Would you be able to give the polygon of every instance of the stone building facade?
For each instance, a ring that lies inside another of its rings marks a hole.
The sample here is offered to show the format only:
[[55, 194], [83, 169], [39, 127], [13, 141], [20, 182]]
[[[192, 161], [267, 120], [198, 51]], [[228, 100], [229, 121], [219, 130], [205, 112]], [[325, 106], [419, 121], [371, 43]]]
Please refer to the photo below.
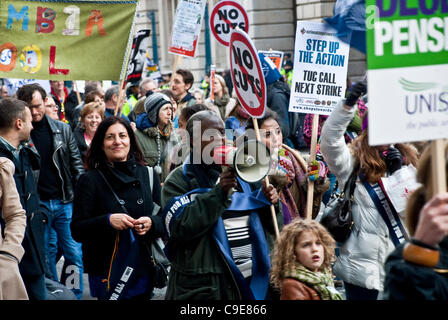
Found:
[[[249, 21], [249, 34], [258, 50], [278, 50], [293, 53], [294, 47], [296, 21], [312, 21], [323, 22], [323, 17], [332, 17], [335, 0], [237, 0], [247, 10]], [[159, 66], [162, 73], [170, 73], [174, 65], [175, 56], [168, 53], [169, 41], [178, 0], [140, 0], [136, 18], [136, 31], [145, 28], [152, 29], [151, 13], [154, 12], [156, 24], [157, 46], [157, 55], [159, 59]], [[206, 51], [205, 30], [207, 21], [203, 21], [201, 32], [196, 58], [182, 58], [179, 67], [190, 69], [194, 73], [196, 86], [205, 75], [206, 61]], [[209, 31], [211, 61], [216, 67], [217, 71], [223, 71], [229, 67], [229, 57], [228, 48], [221, 45], [214, 38], [213, 34]], [[348, 71], [350, 77], [354, 82], [364, 75], [366, 68], [365, 55], [353, 48], [350, 51]], [[213, 7], [220, 0], [207, 0], [209, 14]], [[150, 40], [149, 54], [153, 57], [153, 44]]]

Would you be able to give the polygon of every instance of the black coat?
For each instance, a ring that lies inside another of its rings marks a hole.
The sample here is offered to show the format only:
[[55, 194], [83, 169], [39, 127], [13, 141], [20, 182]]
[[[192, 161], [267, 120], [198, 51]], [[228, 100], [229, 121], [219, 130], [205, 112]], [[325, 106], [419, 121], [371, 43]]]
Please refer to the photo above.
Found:
[[291, 134], [293, 134], [295, 124], [294, 119], [294, 114], [290, 114], [288, 111], [289, 107], [290, 91], [288, 84], [280, 80], [267, 86], [267, 106], [278, 114], [279, 118], [279, 124], [282, 131], [283, 139], [285, 140], [290, 137]]
[[52, 133], [52, 137], [48, 137], [53, 141], [53, 150], [52, 158], [58, 172], [58, 176], [61, 180], [62, 190], [62, 197], [61, 201], [64, 203], [69, 203], [73, 201], [74, 195], [74, 188], [78, 179], [84, 172], [84, 167], [78, 147], [73, 134], [69, 125], [61, 121], [51, 119], [51, 118], [44, 114], [48, 122]]
[[438, 265], [434, 269], [413, 264], [405, 261], [402, 256], [404, 244], [399, 245], [386, 260], [385, 267], [386, 274], [384, 288], [384, 298], [392, 300], [448, 300], [448, 237], [446, 237], [439, 245], [440, 257]]
[[40, 166], [39, 162], [40, 158], [36, 150], [29, 147], [22, 147], [20, 154], [19, 160], [15, 158], [11, 152], [0, 141], [0, 155], [8, 158], [14, 163], [15, 167], [14, 178], [22, 206], [26, 212], [27, 220], [27, 225], [22, 245], [25, 251], [24, 255], [19, 265], [21, 276], [36, 276], [44, 274], [45, 270], [45, 254], [44, 237], [48, 218], [44, 207], [40, 206], [39, 196], [37, 192], [37, 177]]
[[[110, 226], [108, 215], [112, 213], [123, 213], [123, 210], [102, 178], [98, 170], [102, 172], [119, 198], [125, 201], [124, 205], [129, 213], [134, 219], [143, 216], [151, 216], [154, 206], [153, 201], [160, 205], [160, 183], [156, 175], [154, 175], [154, 192], [151, 196], [149, 184], [149, 177], [147, 167], [137, 164], [132, 160], [126, 162], [116, 163], [114, 168], [106, 164], [99, 165], [97, 169], [87, 171], [80, 179], [76, 187], [71, 226], [72, 235], [75, 241], [82, 243], [84, 267], [85, 272], [97, 276], [107, 276], [112, 255], [117, 231]], [[152, 227], [144, 237], [146, 241], [162, 236], [165, 230], [162, 218], [155, 215], [152, 219]]]
[[85, 162], [87, 153], [88, 146], [85, 140], [84, 136], [85, 130], [80, 127], [76, 127], [73, 133], [75, 140], [76, 140], [78, 148], [80, 152], [83, 162]]

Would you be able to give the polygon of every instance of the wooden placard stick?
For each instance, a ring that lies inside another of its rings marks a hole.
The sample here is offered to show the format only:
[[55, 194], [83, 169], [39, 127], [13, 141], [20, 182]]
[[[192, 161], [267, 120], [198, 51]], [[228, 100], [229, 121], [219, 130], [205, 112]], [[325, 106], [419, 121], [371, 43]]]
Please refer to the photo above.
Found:
[[[319, 117], [318, 113], [313, 115], [312, 130], [311, 142], [310, 151], [310, 157], [308, 163], [310, 163], [316, 159], [317, 139], [318, 129]], [[306, 208], [306, 219], [312, 219], [313, 200], [314, 188], [314, 182], [313, 182], [309, 180], [308, 183], [307, 195]]]
[[178, 67], [182, 62], [182, 60], [183, 56], [179, 55], [175, 55], [175, 57], [173, 65], [172, 73], [170, 81], [170, 86], [171, 86], [175, 73]]
[[432, 186], [433, 194], [428, 196], [431, 197], [437, 194], [447, 192], [446, 180], [447, 181], [445, 168], [446, 162], [445, 145], [445, 141], [442, 139], [438, 139], [431, 142], [431, 154], [432, 154], [431, 158], [432, 178]]
[[119, 85], [119, 91], [117, 103], [115, 110], [115, 114], [116, 116], [120, 105], [121, 105], [120, 111], [118, 116], [121, 117], [122, 112], [122, 108], [125, 102], [126, 94], [125, 90], [126, 82], [124, 79], [121, 79]]
[[[271, 204], [270, 209], [274, 227], [275, 231], [275, 234], [276, 240], [279, 236], [279, 230], [276, 217], [275, 209], [273, 204]], [[257, 141], [261, 141], [261, 138], [258, 125], [258, 121], [256, 118], [252, 118], [256, 136]], [[266, 176], [265, 179], [266, 185], [268, 185], [270, 184], [268, 176]]]
[[78, 89], [77, 82], [75, 79], [74, 84], [74, 88], [76, 93], [78, 104], [78, 105], [81, 104], [82, 100], [81, 102], [81, 97]]

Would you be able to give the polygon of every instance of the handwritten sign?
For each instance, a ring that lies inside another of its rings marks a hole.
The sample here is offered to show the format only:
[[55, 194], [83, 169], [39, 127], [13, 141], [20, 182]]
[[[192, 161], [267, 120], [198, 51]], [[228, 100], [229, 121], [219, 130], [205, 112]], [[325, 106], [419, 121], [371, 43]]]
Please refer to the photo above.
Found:
[[175, 54], [188, 57], [195, 57], [205, 10], [206, 0], [180, 0], [176, 10], [175, 21], [173, 27], [169, 49], [168, 52]]

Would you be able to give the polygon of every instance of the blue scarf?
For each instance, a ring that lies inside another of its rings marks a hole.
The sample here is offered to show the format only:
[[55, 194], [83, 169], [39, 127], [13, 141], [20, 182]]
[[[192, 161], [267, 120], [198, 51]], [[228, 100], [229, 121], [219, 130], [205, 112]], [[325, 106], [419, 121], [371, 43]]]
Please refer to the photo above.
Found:
[[152, 123], [148, 117], [147, 113], [146, 112], [142, 112], [144, 113], [139, 114], [136, 119], [136, 128], [142, 131], [145, 129], [156, 126]]
[[[262, 208], [271, 204], [264, 196], [260, 190], [252, 191], [247, 183], [239, 179], [238, 180], [243, 189], [243, 192], [233, 192], [231, 204], [227, 211], [250, 211], [249, 227], [252, 246], [252, 255], [253, 259], [252, 272], [252, 277], [250, 283], [246, 280], [234, 262], [227, 236], [222, 218], [219, 218], [213, 229], [213, 237], [224, 257], [236, 281], [238, 287], [242, 295], [245, 300], [263, 300], [266, 296], [269, 283], [270, 259], [269, 250], [263, 228], [260, 220], [257, 211]], [[175, 197], [165, 206], [163, 216], [170, 236], [173, 224], [182, 214], [185, 207], [195, 200], [193, 196], [210, 191], [210, 188], [197, 188], [183, 195]], [[169, 245], [165, 247], [167, 256], [169, 257]], [[185, 174], [185, 163], [184, 166], [184, 177], [188, 178]]]

